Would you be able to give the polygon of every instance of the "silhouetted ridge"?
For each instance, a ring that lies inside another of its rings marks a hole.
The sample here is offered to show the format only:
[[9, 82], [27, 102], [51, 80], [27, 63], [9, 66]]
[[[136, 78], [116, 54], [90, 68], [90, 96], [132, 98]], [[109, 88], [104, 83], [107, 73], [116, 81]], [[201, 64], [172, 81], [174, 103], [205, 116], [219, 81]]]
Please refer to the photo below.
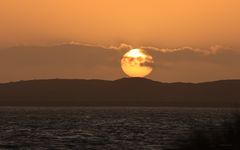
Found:
[[123, 78], [113, 81], [116, 83], [120, 83], [135, 84], [152, 84], [161, 83], [156, 81], [155, 81], [145, 78], [135, 77], [131, 77], [133, 78]]
[[123, 78], [115, 81], [97, 80], [69, 79], [37, 80], [23, 81], [1, 84], [0, 85], [0, 105], [29, 106], [178, 106], [219, 107], [236, 107], [240, 105], [239, 100], [240, 102], [240, 80], [231, 80], [217, 81], [202, 83], [163, 83], [144, 78]]

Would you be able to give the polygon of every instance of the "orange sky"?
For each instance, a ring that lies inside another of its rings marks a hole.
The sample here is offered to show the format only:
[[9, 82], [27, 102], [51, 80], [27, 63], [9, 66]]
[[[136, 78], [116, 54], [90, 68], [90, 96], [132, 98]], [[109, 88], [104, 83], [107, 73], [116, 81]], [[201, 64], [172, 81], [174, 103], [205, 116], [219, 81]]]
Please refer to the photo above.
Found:
[[[77, 43], [87, 43], [108, 46], [113, 45], [117, 46], [121, 43], [125, 43], [137, 47], [145, 46], [152, 47], [159, 49], [185, 49], [182, 47], [191, 47], [193, 50], [200, 49], [204, 51], [211, 51], [216, 47], [224, 51], [224, 55], [217, 57], [222, 63], [212, 61], [206, 62], [205, 57], [201, 57], [201, 61], [193, 63], [188, 54], [183, 54], [184, 62], [174, 65], [174, 58], [178, 59], [179, 55], [173, 56], [173, 60], [161, 60], [160, 56], [154, 52], [156, 65], [153, 73], [150, 77], [153, 79], [167, 81], [196, 81], [220, 79], [231, 78], [239, 78], [240, 74], [238, 70], [240, 63], [229, 55], [229, 51], [233, 51], [235, 57], [235, 52], [240, 52], [240, 45], [239, 41], [240, 37], [240, 0], [234, 0], [141, 0], [95, 0], [93, 1], [87, 0], [6, 0], [0, 0], [0, 58], [5, 53], [6, 47], [13, 47], [18, 46], [18, 58], [12, 59], [10, 55], [5, 61], [0, 60], [1, 66], [5, 66], [3, 70], [2, 77], [0, 75], [0, 82], [24, 79], [40, 78], [44, 76], [40, 73], [45, 72], [44, 78], [60, 77], [69, 78], [94, 78], [113, 79], [124, 76], [123, 74], [102, 75], [104, 71], [108, 70], [112, 71], [121, 67], [115, 65], [112, 69], [103, 64], [103, 70], [96, 68], [97, 72], [90, 72], [86, 75], [79, 74], [78, 71], [67, 70], [73, 66], [68, 66], [66, 72], [56, 71], [48, 64], [40, 67], [32, 65], [35, 70], [34, 73], [25, 65], [19, 67], [27, 68], [26, 70], [29, 74], [18, 71], [13, 68], [19, 65], [17, 60], [21, 58], [21, 52], [25, 50], [21, 45], [30, 46], [47, 46], [59, 45], [73, 41]], [[172, 71], [161, 68], [164, 64], [173, 65]], [[199, 66], [199, 72], [195, 75], [189, 69], [195, 70], [196, 65]], [[27, 51], [26, 58], [36, 54], [31, 54]], [[231, 60], [235, 62], [231, 65], [225, 60]], [[51, 57], [48, 51], [46, 51], [45, 56]], [[112, 56], [105, 54], [102, 59]], [[80, 63], [88, 61], [83, 58]], [[60, 62], [56, 68], [61, 68]], [[9, 65], [13, 69], [9, 72]], [[42, 67], [42, 72], [37, 72]], [[85, 70], [80, 66], [80, 70]], [[211, 70], [215, 69], [215, 73]], [[120, 60], [115, 60], [116, 63]]]
[[2, 45], [9, 44], [33, 44], [38, 43], [42, 44], [72, 41], [86, 42], [104, 44], [110, 44], [122, 42], [139, 45], [151, 45], [163, 47], [192, 46], [208, 46], [218, 44], [232, 46], [239, 46], [240, 30], [239, 31], [240, 21], [240, 0], [177, 0], [121, 0], [117, 1], [109, 0], [96, 0], [92, 1], [80, 0], [35, 0], [37, 1], [29, 0], [1, 0], [0, 5], [0, 17], [1, 21], [0, 28], [0, 40]]

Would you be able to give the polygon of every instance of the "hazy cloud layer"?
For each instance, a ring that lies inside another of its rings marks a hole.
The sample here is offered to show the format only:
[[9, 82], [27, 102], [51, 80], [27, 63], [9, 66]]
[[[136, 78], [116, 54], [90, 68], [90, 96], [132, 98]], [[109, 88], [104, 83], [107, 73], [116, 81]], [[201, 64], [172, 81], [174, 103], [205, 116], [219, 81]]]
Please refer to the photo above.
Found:
[[[71, 43], [45, 47], [24, 47], [24, 46], [5, 49], [0, 49], [0, 65], [1, 71], [0, 78], [0, 82], [4, 82], [20, 80], [47, 78], [84, 78], [88, 79], [92, 78], [101, 79], [117, 79], [125, 76], [125, 74], [121, 71], [120, 62], [122, 55], [133, 46], [126, 44], [122, 44], [119, 46], [96, 46], [88, 44], [83, 45], [72, 41]], [[180, 81], [195, 82], [212, 80], [236, 78], [240, 78], [240, 71], [239, 67], [240, 63], [240, 53], [236, 50], [235, 50], [221, 46], [214, 46], [204, 50], [196, 48], [187, 47], [171, 49], [165, 49], [146, 46], [142, 46], [146, 51], [154, 57], [154, 68], [152, 74], [148, 77], [155, 80], [171, 82]]]

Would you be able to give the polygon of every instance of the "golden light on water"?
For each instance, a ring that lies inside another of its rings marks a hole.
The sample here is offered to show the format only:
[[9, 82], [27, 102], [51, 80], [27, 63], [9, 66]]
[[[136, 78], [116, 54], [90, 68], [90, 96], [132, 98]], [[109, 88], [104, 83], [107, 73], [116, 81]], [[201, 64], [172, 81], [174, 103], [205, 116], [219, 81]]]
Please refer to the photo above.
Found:
[[144, 77], [148, 75], [152, 72], [153, 59], [151, 55], [147, 54], [143, 49], [133, 49], [124, 54], [124, 55], [121, 60], [121, 66], [124, 73], [131, 77]]

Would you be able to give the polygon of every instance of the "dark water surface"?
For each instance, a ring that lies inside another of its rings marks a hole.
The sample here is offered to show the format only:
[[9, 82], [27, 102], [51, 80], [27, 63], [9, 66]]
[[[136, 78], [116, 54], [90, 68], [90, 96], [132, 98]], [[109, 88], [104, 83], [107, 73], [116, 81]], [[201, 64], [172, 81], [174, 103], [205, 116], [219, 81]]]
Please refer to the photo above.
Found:
[[207, 108], [170, 108], [164, 107], [156, 108], [134, 107], [115, 107], [111, 108], [103, 107], [72, 107], [68, 108], [46, 107], [39, 108], [35, 107], [0, 107], [0, 149], [41, 149], [107, 149], [131, 149], [135, 150], [140, 149], [157, 149], [164, 150], [170, 148], [174, 148], [174, 142], [185, 137], [190, 134], [191, 129], [200, 128], [216, 128], [224, 121], [231, 118], [234, 111], [233, 109]]

